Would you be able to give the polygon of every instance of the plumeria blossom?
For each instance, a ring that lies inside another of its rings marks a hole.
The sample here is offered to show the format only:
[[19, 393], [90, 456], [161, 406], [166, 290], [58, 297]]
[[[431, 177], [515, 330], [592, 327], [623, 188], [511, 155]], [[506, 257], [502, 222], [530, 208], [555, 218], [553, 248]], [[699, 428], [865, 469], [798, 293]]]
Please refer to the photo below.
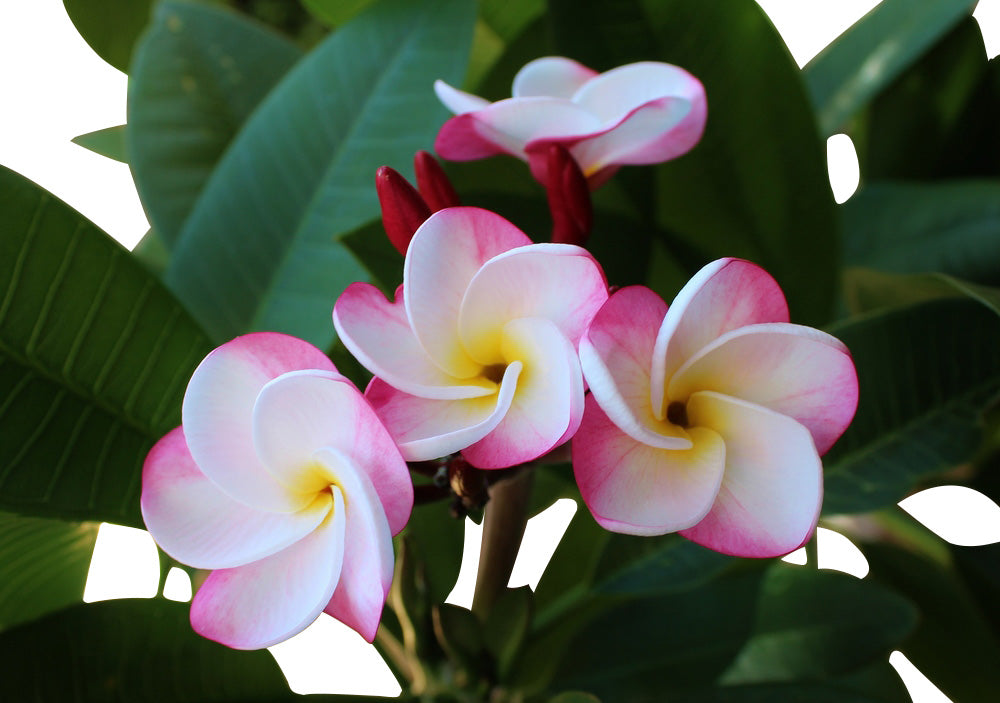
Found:
[[675, 531], [704, 546], [732, 555], [762, 557], [785, 554], [806, 543], [816, 527], [822, 498], [822, 456], [847, 427], [856, 411], [859, 384], [850, 354], [839, 340], [818, 330], [789, 323], [787, 304], [777, 283], [758, 266], [738, 259], [721, 259], [706, 266], [680, 291], [670, 308], [651, 290], [637, 285], [617, 291], [599, 311], [580, 345], [581, 361], [590, 390], [582, 424], [573, 442], [573, 465], [582, 496], [597, 521], [608, 530], [639, 535], [656, 535]]
[[414, 494], [405, 463], [369, 404], [349, 380], [340, 375], [321, 351], [299, 339], [271, 332], [242, 336], [212, 351], [196, 369], [187, 387], [182, 408], [182, 425], [157, 442], [143, 466], [142, 513], [150, 533], [165, 552], [182, 563], [212, 571], [193, 599], [190, 616], [195, 631], [238, 650], [267, 647], [299, 633], [324, 611], [356, 630], [370, 642], [374, 638], [392, 576], [394, 559], [391, 539], [408, 521]]
[[340, 338], [357, 359], [376, 376], [365, 392], [407, 460], [428, 460], [461, 450], [468, 462], [480, 468], [502, 468], [534, 459], [567, 440], [575, 432], [582, 416], [584, 387], [577, 351], [579, 340], [593, 316], [607, 298], [607, 285], [601, 268], [586, 250], [570, 244], [532, 244], [526, 235], [499, 215], [474, 207], [454, 207], [435, 212], [414, 234], [405, 257], [403, 281], [391, 302], [370, 284], [356, 283], [349, 286], [336, 303], [332, 317]]
[[456, 115], [442, 126], [434, 147], [442, 158], [465, 161], [506, 153], [528, 161], [535, 179], [547, 183], [548, 147], [556, 143], [567, 148], [576, 160], [593, 189], [604, 183], [621, 165], [658, 163], [681, 156], [693, 147], [703, 134], [707, 113], [704, 87], [694, 76], [679, 67], [659, 62], [642, 62], [625, 65], [600, 74], [566, 57], [544, 57], [528, 63], [515, 76], [511, 98], [493, 103], [454, 88], [439, 80], [434, 85], [439, 99]]

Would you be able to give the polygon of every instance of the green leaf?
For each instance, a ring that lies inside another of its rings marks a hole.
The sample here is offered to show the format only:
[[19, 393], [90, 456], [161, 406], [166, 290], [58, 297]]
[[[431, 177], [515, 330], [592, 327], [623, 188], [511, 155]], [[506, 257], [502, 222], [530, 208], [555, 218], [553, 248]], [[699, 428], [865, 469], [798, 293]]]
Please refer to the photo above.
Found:
[[548, 703], [601, 703], [599, 699], [591, 694], [585, 692], [571, 691], [561, 693], [550, 699]]
[[532, 615], [532, 591], [528, 586], [515, 589], [509, 589], [502, 593], [493, 605], [489, 613], [483, 629], [483, 638], [486, 648], [494, 657], [498, 664], [498, 672], [501, 682], [505, 679], [508, 671], [522, 644], [528, 631]]
[[654, 694], [664, 701], [664, 692], [711, 683], [733, 659], [751, 633], [761, 575], [759, 571], [747, 571], [665, 597], [633, 599], [608, 610], [587, 624], [575, 635], [561, 658], [559, 669], [551, 685], [556, 690], [576, 689], [589, 691], [603, 699], [628, 701], [649, 700]]
[[351, 19], [372, 4], [373, 0], [303, 0], [303, 3], [313, 15], [332, 27], [338, 27]]
[[446, 116], [431, 87], [437, 77], [456, 84], [464, 71], [474, 19], [474, 6], [467, 0], [434, 0], [423, 3], [382, 0], [344, 26], [302, 60], [259, 106], [218, 165], [182, 232], [165, 279], [218, 340], [254, 329], [269, 329], [294, 334], [326, 348], [335, 336], [330, 316], [333, 303], [347, 285], [370, 276], [338, 238], [378, 216], [378, 203], [372, 183], [377, 167], [409, 160], [417, 149], [428, 147]]
[[643, 207], [656, 208], [659, 223], [674, 234], [666, 243], [672, 254], [681, 254], [681, 243], [701, 254], [701, 263], [727, 255], [753, 260], [775, 276], [789, 300], [793, 321], [814, 325], [829, 321], [833, 308], [839, 252], [837, 214], [829, 183], [824, 145], [817, 134], [809, 102], [797, 66], [759, 6], [751, 0], [714, 0], [698, 3], [675, 0], [650, 2], [645, 5], [658, 42], [658, 59], [684, 67], [704, 82], [710, 112], [704, 138], [687, 156], [655, 167], [656, 197]]
[[961, 21], [917, 61], [877, 95], [866, 111], [861, 113], [851, 126], [850, 133], [857, 149], [863, 180], [870, 182], [879, 180], [969, 176], [964, 163], [970, 150], [981, 148], [981, 141], [969, 134], [973, 116], [969, 112], [983, 113], [982, 105], [976, 105], [984, 90], [988, 91], [986, 51], [979, 24], [970, 16]]
[[479, 0], [478, 4], [481, 18], [497, 36], [507, 43], [518, 37], [530, 24], [544, 13], [546, 8], [544, 0]]
[[634, 0], [619, 0], [611, 4], [600, 0], [548, 0], [555, 44], [559, 51], [600, 72], [628, 63], [640, 60], [650, 60], [658, 54], [657, 42], [641, 2]]
[[940, 273], [906, 274], [891, 274], [866, 269], [855, 268], [844, 271], [844, 293], [849, 307], [853, 313], [858, 314], [880, 309], [908, 305], [924, 301], [945, 298], [968, 298], [979, 302], [1000, 316], [1000, 289], [968, 282]]
[[124, 163], [128, 163], [125, 139], [126, 125], [118, 125], [74, 137], [71, 141], [76, 144], [102, 156]]
[[846, 673], [886, 657], [916, 625], [916, 611], [907, 600], [869, 580], [863, 580], [835, 571], [821, 571], [778, 563], [771, 568], [762, 588], [754, 634], [723, 678], [723, 682], [740, 684], [821, 679]]
[[717, 576], [736, 562], [734, 558], [715, 552], [676, 535], [653, 538], [613, 534], [606, 544], [594, 578], [594, 591], [607, 595], [647, 596], [660, 595], [694, 587]]
[[78, 606], [1, 634], [0, 643], [4, 656], [0, 662], [0, 699], [14, 701], [58, 701], [68, 703], [91, 701], [208, 702], [293, 699], [274, 660], [266, 651], [239, 652], [202, 638], [192, 630], [188, 618], [188, 605], [158, 599], [146, 600], [118, 600]]
[[[866, 692], [853, 691], [833, 683], [792, 683], [790, 684], [762, 684], [727, 686], [710, 689], [701, 689], [671, 698], [671, 703], [861, 703], [909, 703], [910, 699], [903, 691], [903, 697], [895, 697], [888, 698], [882, 695], [870, 695]], [[631, 703], [652, 703], [659, 699], [645, 698]]]
[[959, 701], [987, 700], [1000, 689], [1000, 676], [994, 664], [1000, 657], [1000, 645], [988, 626], [983, 612], [971, 597], [961, 580], [950, 570], [915, 554], [887, 544], [862, 545], [872, 571], [869, 577], [888, 584], [914, 601], [920, 613], [919, 625], [910, 637], [899, 647], [911, 662], [951, 699]]
[[158, 276], [162, 275], [169, 263], [170, 254], [162, 238], [156, 231], [151, 229], [142, 238], [132, 250], [132, 255], [152, 272]]
[[150, 29], [137, 47], [129, 79], [127, 145], [135, 183], [153, 228], [158, 231], [168, 249], [173, 248], [187, 218], [221, 156], [249, 115], [302, 55], [302, 51], [274, 31], [237, 12], [220, 7], [182, 2], [164, 2], [157, 4]]
[[811, 61], [803, 70], [823, 136], [835, 134], [843, 123], [916, 60], [931, 46], [972, 10], [976, 0], [885, 0]]
[[863, 512], [893, 504], [907, 495], [921, 479], [948, 469], [972, 457], [981, 442], [980, 413], [1000, 387], [1000, 323], [994, 313], [973, 300], [931, 300], [909, 307], [872, 314], [835, 326], [830, 331], [844, 341], [853, 355], [860, 381], [859, 410], [850, 428], [825, 457], [825, 514]]
[[451, 517], [446, 501], [438, 501], [415, 506], [406, 529], [406, 536], [412, 540], [414, 555], [420, 565], [418, 572], [422, 574], [428, 598], [431, 604], [442, 604], [456, 584], [462, 559], [465, 539], [465, 521]]
[[63, 0], [66, 11], [77, 30], [90, 47], [105, 61], [121, 71], [127, 73], [134, 45], [148, 21], [153, 0]]
[[125, 250], [72, 209], [16, 173], [0, 168], [0, 406], [0, 509], [43, 516], [106, 521], [141, 526], [138, 505], [142, 461], [153, 442], [180, 422], [180, 403], [189, 375], [211, 347], [209, 341], [169, 292]]
[[79, 603], [82, 599], [99, 523], [76, 523], [17, 516], [0, 512], [0, 631], [37, 618], [51, 611]]
[[978, 283], [1000, 283], [996, 263], [1000, 258], [1000, 181], [962, 181], [932, 184], [916, 183], [881, 183], [868, 185], [842, 206], [846, 264], [902, 273], [937, 271]]

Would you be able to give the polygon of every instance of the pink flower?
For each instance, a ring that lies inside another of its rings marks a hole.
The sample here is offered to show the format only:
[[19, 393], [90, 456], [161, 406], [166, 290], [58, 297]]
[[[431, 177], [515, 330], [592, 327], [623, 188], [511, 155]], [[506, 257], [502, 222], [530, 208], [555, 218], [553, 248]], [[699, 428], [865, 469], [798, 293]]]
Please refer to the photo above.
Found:
[[480, 468], [502, 468], [534, 459], [567, 440], [576, 430], [582, 417], [584, 388], [577, 352], [578, 341], [598, 308], [607, 298], [607, 286], [600, 267], [585, 249], [569, 244], [533, 244], [521, 231], [500, 216], [478, 208], [456, 207], [435, 212], [415, 233], [406, 253], [403, 282], [391, 303], [371, 284], [351, 284], [335, 304], [333, 319], [340, 338], [357, 359], [376, 376], [365, 392], [408, 461], [428, 460], [461, 450], [468, 462]]
[[182, 410], [183, 424], [162, 438], [149, 453], [143, 469], [142, 511], [147, 527], [158, 544], [177, 561], [212, 572], [196, 594], [191, 605], [191, 626], [204, 636], [237, 649], [264, 648], [297, 634], [325, 611], [373, 641], [393, 572], [392, 537], [407, 523], [414, 498], [406, 464], [366, 400], [318, 349], [299, 339], [275, 333], [256, 333], [236, 338], [210, 353], [195, 371], [186, 390]]
[[704, 88], [696, 78], [677, 66], [656, 62], [642, 62], [621, 66], [601, 74], [565, 57], [544, 57], [526, 64], [514, 78], [513, 97], [493, 103], [456, 89], [439, 80], [434, 84], [438, 97], [456, 116], [445, 123], [436, 138], [435, 149], [442, 158], [459, 161], [471, 160], [507, 153], [528, 161], [535, 179], [545, 184], [547, 180], [548, 147], [554, 143], [567, 147], [594, 189], [605, 182], [621, 165], [658, 163], [683, 155], [699, 141], [705, 126], [707, 110]]
[[573, 465], [582, 496], [597, 521], [611, 531], [651, 536], [678, 531], [685, 537], [717, 551], [740, 556], [767, 557], [788, 553], [808, 541], [817, 523], [822, 497], [821, 457], [844, 431], [854, 416], [858, 398], [858, 381], [850, 353], [840, 341], [818, 330], [788, 323], [788, 310], [778, 284], [758, 266], [738, 259], [721, 259], [706, 266], [681, 290], [670, 309], [653, 291], [636, 285], [616, 292], [600, 310], [581, 343], [581, 361], [592, 393], [587, 399], [584, 420], [573, 442]]

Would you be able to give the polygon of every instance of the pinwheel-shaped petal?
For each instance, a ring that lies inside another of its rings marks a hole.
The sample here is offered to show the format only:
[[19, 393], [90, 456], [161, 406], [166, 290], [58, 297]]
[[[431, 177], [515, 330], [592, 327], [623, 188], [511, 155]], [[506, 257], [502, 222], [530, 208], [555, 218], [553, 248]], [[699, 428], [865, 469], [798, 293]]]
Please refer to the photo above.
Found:
[[724, 258], [705, 267], [681, 290], [670, 309], [653, 291], [636, 285], [614, 293], [596, 315], [580, 345], [582, 367], [591, 391], [581, 425], [573, 441], [573, 465], [582, 496], [598, 522], [611, 531], [650, 536], [677, 531], [693, 541], [727, 554], [756, 557], [779, 556], [800, 547], [815, 530], [822, 497], [821, 457], [847, 428], [856, 410], [859, 384], [850, 354], [840, 341], [818, 330], [788, 323], [788, 310], [778, 284], [754, 263]]
[[392, 538], [407, 522], [413, 501], [412, 485], [403, 459], [367, 401], [318, 349], [299, 339], [269, 332], [242, 336], [214, 350], [194, 372], [183, 401], [182, 425], [155, 444], [144, 464], [141, 508], [147, 527], [158, 544], [177, 561], [212, 571], [192, 601], [191, 623], [200, 634], [237, 649], [255, 649], [270, 646], [302, 631], [324, 610], [373, 641], [391, 580], [393, 563]]
[[621, 165], [658, 163], [683, 155], [697, 143], [703, 133], [707, 114], [704, 86], [693, 76], [677, 66], [656, 62], [642, 62], [625, 65], [600, 74], [566, 57], [544, 57], [528, 63], [515, 76], [511, 98], [492, 103], [437, 81], [434, 87], [440, 100], [456, 115], [441, 128], [434, 147], [442, 158], [460, 161], [507, 153], [528, 161], [535, 179], [547, 183], [548, 148], [555, 143], [566, 147], [577, 162], [593, 189], [604, 183]]
[[607, 298], [607, 285], [598, 263], [582, 248], [566, 244], [534, 244], [518, 229], [498, 215], [475, 207], [446, 208], [432, 215], [416, 232], [406, 253], [403, 284], [391, 303], [369, 284], [353, 283], [336, 302], [333, 315], [335, 326], [346, 347], [376, 376], [365, 392], [407, 460], [426, 460], [461, 451], [470, 463], [481, 468], [504, 468], [538, 457], [567, 440], [576, 431], [583, 413], [583, 380], [577, 353], [579, 341], [593, 316]]

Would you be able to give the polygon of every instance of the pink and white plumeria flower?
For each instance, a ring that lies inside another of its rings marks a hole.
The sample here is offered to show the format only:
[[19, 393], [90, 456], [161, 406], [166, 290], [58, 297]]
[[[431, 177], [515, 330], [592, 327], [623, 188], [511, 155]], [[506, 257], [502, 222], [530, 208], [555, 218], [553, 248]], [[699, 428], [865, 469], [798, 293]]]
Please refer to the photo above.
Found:
[[434, 86], [439, 99], [456, 115], [442, 126], [434, 146], [440, 157], [461, 162], [506, 153], [528, 161], [535, 179], [546, 184], [548, 146], [562, 144], [576, 160], [593, 189], [604, 183], [621, 165], [657, 163], [679, 157], [696, 145], [704, 130], [707, 113], [705, 90], [697, 78], [679, 67], [659, 62], [642, 62], [625, 65], [600, 74], [566, 57], [544, 57], [528, 63], [515, 76], [511, 98], [492, 103], [437, 81]]
[[196, 632], [236, 649], [261, 649], [293, 636], [310, 624], [324, 611], [373, 641], [392, 577], [394, 558], [391, 538], [406, 525], [413, 503], [413, 489], [405, 462], [367, 401], [318, 349], [296, 338], [274, 333], [255, 333], [234, 339], [210, 353], [191, 376], [182, 407], [183, 424], [162, 438], [149, 453], [143, 469], [142, 514], [150, 533], [165, 552], [182, 563], [212, 571], [193, 599], [190, 618]]
[[334, 306], [333, 319], [340, 338], [356, 358], [376, 376], [365, 392], [408, 461], [427, 460], [461, 451], [469, 463], [480, 468], [506, 468], [536, 458], [567, 440], [576, 430], [582, 417], [584, 388], [577, 351], [579, 340], [596, 311], [608, 297], [603, 270], [586, 250], [569, 244], [532, 244], [528, 237], [503, 217], [475, 207], [454, 207], [435, 212], [415, 233], [405, 257], [403, 282], [391, 303], [370, 284], [356, 283], [348, 287]]
[[680, 291], [670, 308], [651, 290], [637, 285], [617, 291], [599, 311], [581, 343], [581, 361], [590, 389], [583, 422], [573, 442], [573, 467], [582, 496], [598, 523], [609, 530], [638, 535], [657, 535], [675, 531], [711, 549], [738, 556], [765, 557], [787, 554], [807, 541], [816, 527], [822, 498], [821, 456], [847, 428], [856, 410], [859, 384], [851, 356], [841, 341], [818, 330], [788, 323], [788, 308], [778, 284], [760, 267], [738, 259], [721, 259], [706, 266]]

